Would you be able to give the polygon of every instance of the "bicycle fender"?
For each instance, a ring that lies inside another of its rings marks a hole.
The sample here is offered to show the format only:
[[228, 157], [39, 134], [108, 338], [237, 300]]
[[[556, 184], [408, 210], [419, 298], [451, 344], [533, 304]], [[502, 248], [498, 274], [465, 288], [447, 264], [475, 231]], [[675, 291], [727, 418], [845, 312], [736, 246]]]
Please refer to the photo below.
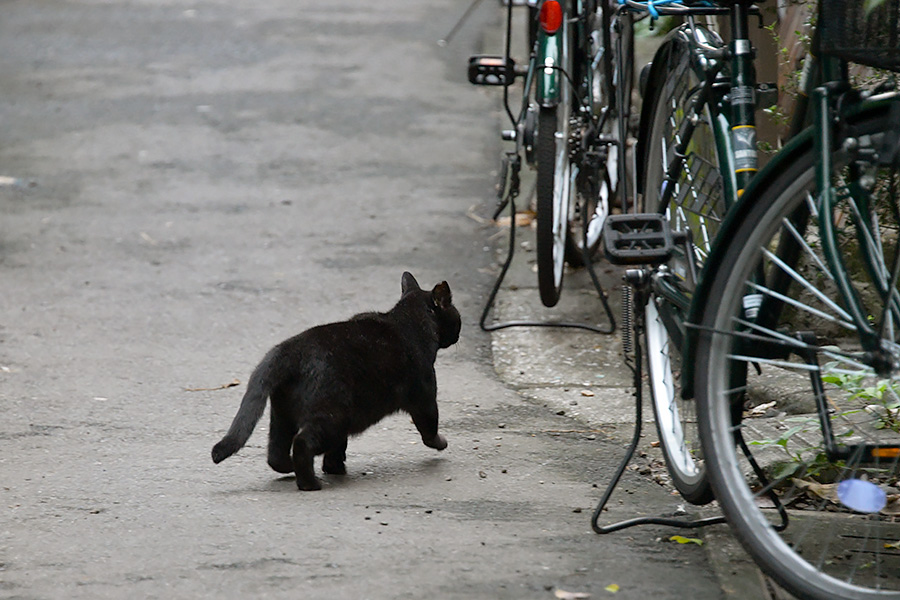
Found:
[[[686, 330], [682, 356], [694, 356], [700, 331], [697, 327], [702, 321], [703, 313], [708, 302], [716, 300], [709, 298], [709, 289], [722, 264], [722, 256], [728, 247], [728, 241], [734, 238], [738, 227], [748, 218], [748, 214], [753, 206], [776, 178], [804, 153], [811, 150], [814, 140], [814, 127], [808, 127], [787, 143], [759, 172], [751, 181], [739, 200], [727, 213], [711, 247], [710, 253], [702, 268], [686, 323]], [[900, 102], [900, 94], [863, 103], [844, 116], [849, 122], [875, 112], [888, 110], [891, 104]], [[689, 399], [695, 396], [695, 360], [685, 360], [682, 364], [682, 377], [681, 386], [683, 399]]]
[[554, 35], [549, 35], [542, 31], [539, 32], [538, 41], [538, 50], [535, 65], [537, 74], [536, 101], [542, 107], [548, 108], [557, 106], [560, 100], [560, 85], [564, 76], [559, 70], [565, 67], [560, 64], [562, 60], [562, 45], [564, 41], [564, 34], [565, 28], [561, 28]]
[[[651, 126], [652, 112], [656, 104], [655, 100], [661, 91], [661, 85], [666, 80], [665, 76], [669, 68], [669, 59], [676, 46], [689, 44], [685, 38], [685, 25], [671, 30], [664, 38], [657, 50], [650, 65], [650, 69], [646, 78], [646, 87], [642, 92], [643, 100], [642, 104], [636, 150], [636, 163], [638, 192], [643, 193], [645, 155]], [[712, 38], [713, 33], [707, 32], [706, 35]], [[697, 26], [705, 32], [707, 29]]]

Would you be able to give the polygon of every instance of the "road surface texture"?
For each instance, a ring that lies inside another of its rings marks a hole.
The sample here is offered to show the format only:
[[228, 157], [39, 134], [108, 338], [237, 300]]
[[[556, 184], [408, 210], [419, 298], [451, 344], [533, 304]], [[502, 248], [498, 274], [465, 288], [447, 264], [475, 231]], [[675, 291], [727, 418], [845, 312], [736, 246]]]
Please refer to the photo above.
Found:
[[[671, 530], [651, 527], [600, 537], [590, 531], [590, 514], [629, 437], [630, 380], [621, 363], [618, 337], [555, 331], [514, 330], [491, 338], [477, 327], [505, 231], [488, 222], [499, 150], [497, 95], [466, 83], [465, 58], [482, 45], [482, 32], [498, 30], [497, 4], [485, 1], [449, 46], [438, 46], [467, 4], [445, 0], [241, 2], [234, 0], [3, 0], [0, 5], [0, 479], [0, 598], [104, 598], [517, 599], [568, 597], [662, 599], [760, 598], [759, 577], [734, 548], [726, 529], [704, 535], [705, 545], [670, 543]], [[300, 493], [292, 479], [270, 471], [265, 462], [266, 418], [241, 453], [216, 466], [209, 451], [230, 424], [252, 369], [272, 345], [311, 326], [394, 305], [404, 269], [412, 271], [425, 287], [447, 279], [463, 317], [463, 339], [438, 357], [439, 405], [449, 448], [441, 454], [423, 446], [407, 416], [390, 417], [349, 443], [347, 477], [326, 476], [320, 492]], [[681, 503], [668, 489], [649, 428], [642, 452], [614, 499], [608, 519], [677, 512]], [[526, 246], [498, 307], [499, 316], [539, 309]], [[584, 273], [569, 274], [562, 310], [595, 322], [603, 319]], [[613, 288], [619, 277], [607, 267], [602, 275]]]

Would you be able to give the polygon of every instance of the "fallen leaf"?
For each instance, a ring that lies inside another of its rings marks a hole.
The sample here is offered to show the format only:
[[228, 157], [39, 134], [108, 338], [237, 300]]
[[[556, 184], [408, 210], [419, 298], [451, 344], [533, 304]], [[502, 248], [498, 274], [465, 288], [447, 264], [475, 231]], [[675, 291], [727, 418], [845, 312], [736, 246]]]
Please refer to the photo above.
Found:
[[887, 505], [879, 512], [882, 514], [888, 516], [900, 516], [900, 494], [889, 494], [887, 497]]
[[[517, 212], [515, 218], [515, 223], [517, 227], [526, 227], [531, 225], [535, 218], [535, 214], [530, 211], [525, 211], [521, 212]], [[509, 227], [512, 219], [508, 216], [497, 219], [496, 224], [500, 227]]]
[[607, 591], [611, 593], [616, 593], [619, 591], [620, 587], [616, 584], [611, 584], [603, 588]]
[[896, 541], [898, 542], [889, 543], [885, 543], [884, 546], [885, 549], [900, 549], [900, 541]]
[[756, 406], [752, 408], [748, 411], [749, 416], [764, 416], [769, 410], [774, 408], [777, 404], [776, 400], [771, 402], [762, 404]]
[[556, 599], [563, 600], [585, 600], [590, 598], [590, 594], [581, 592], [569, 592], [561, 589], [557, 589], [554, 594]]
[[211, 391], [216, 391], [238, 386], [240, 385], [240, 381], [238, 379], [234, 379], [231, 383], [224, 384], [217, 387], [207, 388], [183, 388], [188, 392]]
[[841, 504], [837, 495], [838, 483], [827, 484], [823, 484], [813, 481], [808, 481], [796, 478], [793, 478], [793, 483], [800, 489], [821, 499], [824, 499], [835, 504]]
[[704, 542], [700, 539], [696, 538], [688, 538], [683, 536], [677, 535], [669, 537], [669, 541], [673, 541], [679, 544], [694, 544], [702, 546]]
[[478, 215], [475, 211], [478, 206], [477, 204], [472, 206], [467, 210], [466, 216], [480, 224], [486, 224], [490, 223], [490, 220], [485, 218]]

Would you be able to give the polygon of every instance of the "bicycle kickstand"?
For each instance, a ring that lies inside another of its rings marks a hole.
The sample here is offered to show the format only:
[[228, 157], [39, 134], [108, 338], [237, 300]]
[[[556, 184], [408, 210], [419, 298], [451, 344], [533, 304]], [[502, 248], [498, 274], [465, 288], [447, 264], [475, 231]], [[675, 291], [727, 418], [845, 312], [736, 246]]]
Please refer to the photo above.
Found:
[[594, 269], [590, 254], [585, 248], [583, 258], [586, 267], [608, 319], [608, 324], [604, 327], [585, 323], [554, 321], [515, 321], [488, 323], [488, 317], [495, 304], [496, 298], [513, 260], [516, 246], [516, 214], [517, 210], [515, 200], [519, 194], [520, 181], [519, 174], [522, 162], [521, 157], [517, 152], [508, 152], [503, 162], [501, 172], [499, 201], [493, 217], [495, 221], [504, 209], [509, 207], [510, 228], [507, 253], [499, 274], [485, 303], [479, 322], [480, 327], [485, 333], [513, 327], [539, 327], [580, 329], [602, 334], [611, 334], [615, 332], [616, 324], [613, 312], [607, 300], [607, 296]]
[[634, 431], [630, 445], [606, 489], [593, 514], [591, 523], [593, 531], [599, 534], [606, 534], [639, 525], [658, 525], [690, 529], [725, 523], [724, 517], [711, 517], [692, 521], [663, 517], [638, 517], [607, 525], [600, 525], [599, 520], [620, 480], [634, 456], [640, 441], [643, 421], [642, 412], [643, 395], [642, 391], [643, 367], [643, 353], [641, 343], [641, 334], [643, 330], [643, 308], [648, 300], [647, 287], [648, 271], [641, 269], [627, 269], [625, 276], [625, 284], [623, 288], [623, 323], [622, 328], [624, 357], [626, 365], [632, 370], [635, 402], [635, 422]]

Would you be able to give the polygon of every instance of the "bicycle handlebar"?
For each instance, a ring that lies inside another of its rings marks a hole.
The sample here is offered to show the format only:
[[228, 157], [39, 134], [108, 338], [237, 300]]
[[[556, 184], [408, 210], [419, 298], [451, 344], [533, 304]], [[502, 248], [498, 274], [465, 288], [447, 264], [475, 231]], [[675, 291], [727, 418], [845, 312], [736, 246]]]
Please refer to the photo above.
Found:
[[[620, 6], [632, 12], [647, 13], [654, 19], [668, 15], [725, 15], [730, 14], [732, 10], [731, 6], [724, 6], [705, 0], [687, 3], [683, 0], [617, 0]], [[752, 5], [751, 14], [758, 14], [758, 7]]]

